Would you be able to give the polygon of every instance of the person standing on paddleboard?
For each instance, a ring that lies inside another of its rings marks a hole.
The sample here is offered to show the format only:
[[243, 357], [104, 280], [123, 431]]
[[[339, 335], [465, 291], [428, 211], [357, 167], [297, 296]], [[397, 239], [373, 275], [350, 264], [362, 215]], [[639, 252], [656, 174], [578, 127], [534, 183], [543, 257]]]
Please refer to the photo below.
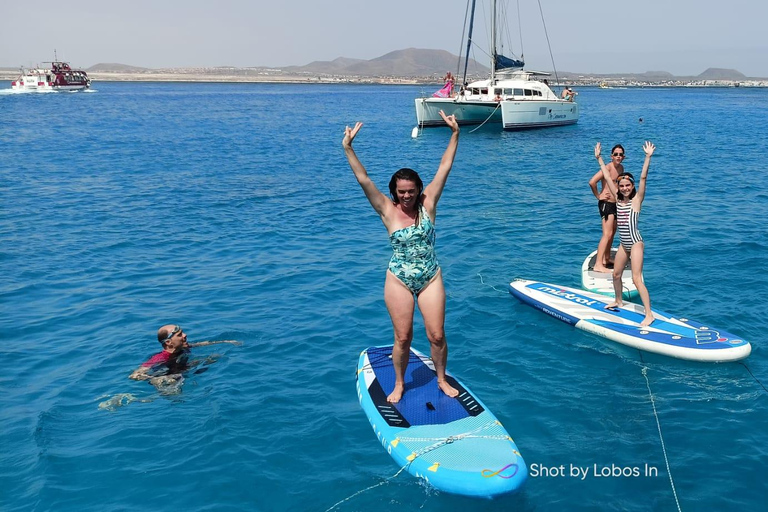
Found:
[[442, 193], [456, 155], [460, 130], [454, 115], [447, 116], [440, 110], [440, 115], [452, 132], [448, 145], [433, 179], [424, 189], [420, 176], [410, 168], [399, 169], [392, 177], [389, 184], [391, 199], [378, 190], [352, 148], [352, 142], [363, 125], [358, 121], [353, 128], [346, 127], [342, 145], [350, 166], [371, 205], [379, 215], [388, 232], [393, 252], [386, 275], [384, 294], [385, 302], [394, 328], [394, 341], [392, 356], [396, 379], [393, 391], [388, 396], [387, 400], [392, 403], [399, 402], [405, 391], [405, 377], [413, 334], [414, 309], [417, 302], [424, 321], [426, 333], [430, 343], [430, 354], [434, 364], [439, 388], [448, 396], [455, 397], [459, 392], [446, 381], [447, 347], [444, 329], [446, 295], [441, 271], [435, 255], [435, 234], [434, 227], [437, 203]]
[[[613, 263], [611, 259], [611, 250], [616, 230], [616, 202], [606, 183], [601, 169], [589, 181], [589, 185], [594, 195], [598, 200], [598, 207], [602, 222], [602, 236], [598, 245], [597, 254], [593, 271], [598, 272], [610, 273]], [[611, 155], [612, 161], [606, 166], [614, 183], [620, 173], [625, 172], [622, 163], [625, 157], [625, 151], [622, 145], [618, 144], [612, 148]], [[600, 191], [598, 187], [598, 183], [602, 183]]]
[[617, 219], [617, 226], [620, 238], [620, 246], [616, 254], [613, 272], [613, 281], [616, 300], [605, 307], [607, 309], [623, 306], [622, 297], [622, 273], [628, 258], [630, 259], [632, 278], [645, 310], [645, 318], [640, 324], [647, 327], [655, 320], [651, 308], [649, 293], [643, 281], [644, 242], [638, 228], [638, 220], [646, 190], [646, 180], [652, 155], [656, 147], [647, 140], [643, 146], [645, 158], [637, 188], [633, 175], [626, 172], [620, 174], [616, 183], [612, 180], [609, 169], [604, 163], [600, 154], [602, 145], [598, 142], [595, 147], [594, 153], [610, 191], [616, 201]]

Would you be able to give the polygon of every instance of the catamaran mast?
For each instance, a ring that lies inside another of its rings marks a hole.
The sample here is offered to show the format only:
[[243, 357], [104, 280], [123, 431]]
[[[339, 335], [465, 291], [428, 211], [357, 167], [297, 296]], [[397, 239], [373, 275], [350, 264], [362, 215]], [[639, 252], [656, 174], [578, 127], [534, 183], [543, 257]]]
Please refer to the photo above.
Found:
[[494, 83], [496, 67], [496, 57], [497, 53], [496, 46], [496, 29], [497, 23], [496, 0], [493, 0], [492, 5], [491, 33], [491, 72], [490, 79], [492, 84]]
[[472, 36], [475, 10], [476, 0], [472, 0], [472, 4], [470, 18], [467, 43], [467, 48], [465, 58], [465, 63], [463, 75], [462, 84], [466, 84], [467, 82], [466, 78], [467, 76], [468, 61], [472, 43]]

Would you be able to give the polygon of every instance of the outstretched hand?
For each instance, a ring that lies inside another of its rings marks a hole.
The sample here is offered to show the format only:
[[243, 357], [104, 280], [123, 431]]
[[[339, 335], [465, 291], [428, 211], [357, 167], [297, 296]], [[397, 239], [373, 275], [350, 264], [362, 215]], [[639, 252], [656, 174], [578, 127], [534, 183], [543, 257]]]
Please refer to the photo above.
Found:
[[649, 157], [653, 155], [656, 146], [649, 141], [646, 141], [643, 146], [643, 149], [647, 157]]
[[601, 144], [602, 143], [598, 142], [597, 143], [594, 150], [595, 158], [600, 158], [601, 148]]
[[455, 115], [446, 116], [444, 112], [440, 109], [439, 114], [444, 121], [451, 129], [454, 133], [458, 133], [460, 129], [457, 121]]
[[345, 148], [351, 148], [352, 143], [355, 137], [363, 125], [364, 124], [358, 121], [352, 129], [348, 126], [345, 127], [345, 134], [341, 145]]

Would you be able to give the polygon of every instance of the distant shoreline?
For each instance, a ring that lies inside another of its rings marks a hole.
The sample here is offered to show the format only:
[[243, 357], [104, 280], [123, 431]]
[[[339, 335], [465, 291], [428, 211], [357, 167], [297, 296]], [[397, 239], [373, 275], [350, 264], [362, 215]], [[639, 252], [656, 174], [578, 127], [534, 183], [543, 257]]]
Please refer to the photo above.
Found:
[[[262, 83], [285, 84], [356, 84], [379, 85], [419, 85], [440, 87], [442, 83], [433, 77], [375, 77], [332, 75], [291, 74], [267, 73], [257, 75], [168, 72], [133, 73], [125, 72], [88, 72], [95, 85], [99, 82], [168, 82], [191, 83]], [[724, 80], [682, 79], [646, 80], [594, 76], [562, 79], [559, 84], [551, 80], [553, 87], [568, 85], [578, 87], [592, 86], [621, 87], [768, 87], [768, 79]], [[12, 81], [18, 77], [18, 70], [0, 69], [0, 80]]]

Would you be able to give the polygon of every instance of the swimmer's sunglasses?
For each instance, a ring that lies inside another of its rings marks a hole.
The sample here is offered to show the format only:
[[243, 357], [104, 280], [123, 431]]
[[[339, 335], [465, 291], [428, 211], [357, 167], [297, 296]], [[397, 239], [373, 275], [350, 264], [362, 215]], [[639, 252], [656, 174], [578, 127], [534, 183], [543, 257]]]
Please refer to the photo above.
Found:
[[169, 340], [176, 334], [182, 331], [182, 329], [179, 325], [175, 325], [174, 328], [167, 336], [163, 341], [164, 342], [168, 341]]
[[613, 155], [612, 156], [624, 157], [626, 155], [623, 153], [619, 153], [615, 152], [611, 154]]

